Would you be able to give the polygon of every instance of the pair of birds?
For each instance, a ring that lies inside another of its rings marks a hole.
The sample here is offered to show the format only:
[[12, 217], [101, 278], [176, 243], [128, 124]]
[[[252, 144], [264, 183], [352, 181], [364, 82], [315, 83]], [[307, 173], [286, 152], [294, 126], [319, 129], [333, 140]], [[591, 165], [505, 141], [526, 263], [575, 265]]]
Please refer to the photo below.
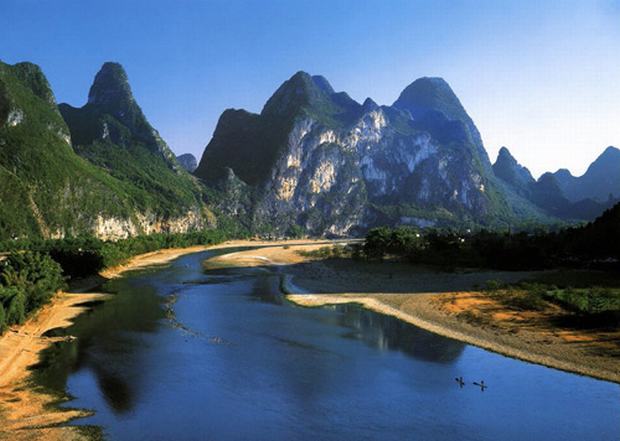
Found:
[[[479, 381], [481, 382], [473, 382], [473, 385], [475, 385], [481, 388], [482, 392], [483, 391], [488, 387], [484, 382], [484, 380]], [[456, 382], [458, 383], [461, 388], [465, 385], [465, 383], [462, 376], [460, 377], [455, 378]]]

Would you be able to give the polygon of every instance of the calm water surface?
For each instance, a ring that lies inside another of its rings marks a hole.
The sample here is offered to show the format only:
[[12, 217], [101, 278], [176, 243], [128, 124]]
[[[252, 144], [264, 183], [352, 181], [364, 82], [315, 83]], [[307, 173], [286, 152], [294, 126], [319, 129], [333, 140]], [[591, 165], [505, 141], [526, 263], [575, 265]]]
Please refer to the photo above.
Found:
[[[46, 351], [36, 377], [44, 384], [76, 398], [66, 405], [95, 410], [95, 415], [74, 424], [100, 426], [109, 440], [488, 440], [603, 441], [620, 439], [620, 386], [514, 360], [435, 335], [392, 319], [351, 306], [317, 309], [299, 308], [286, 303], [278, 293], [278, 276], [250, 270], [202, 274], [201, 263], [211, 252], [184, 256], [167, 268], [136, 272], [105, 286], [117, 296], [78, 318], [71, 332], [80, 338], [73, 342], [61, 343]], [[483, 379], [490, 387], [484, 392], [470, 384], [460, 389], [453, 378], [460, 376], [469, 382]]]

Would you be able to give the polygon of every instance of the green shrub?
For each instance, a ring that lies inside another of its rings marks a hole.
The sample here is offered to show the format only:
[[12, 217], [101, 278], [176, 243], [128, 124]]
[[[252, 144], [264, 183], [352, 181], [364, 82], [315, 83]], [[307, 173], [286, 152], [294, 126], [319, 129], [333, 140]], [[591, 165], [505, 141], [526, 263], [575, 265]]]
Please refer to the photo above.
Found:
[[597, 314], [620, 311], [620, 290], [609, 288], [594, 287], [585, 289], [575, 289], [571, 288], [551, 290], [546, 295], [548, 299], [555, 302], [568, 309], [581, 314]]
[[21, 324], [30, 313], [36, 310], [48, 301], [56, 291], [65, 287], [65, 283], [60, 265], [46, 255], [30, 252], [14, 252], [6, 259], [0, 263], [0, 305], [3, 309], [3, 325]]
[[26, 298], [24, 293], [16, 289], [15, 290], [14, 294], [10, 297], [7, 304], [6, 321], [9, 325], [15, 324], [19, 324], [23, 323], [26, 317]]
[[6, 321], [6, 316], [3, 304], [1, 302], [0, 304], [0, 334], [2, 334], [3, 333], [5, 329], [7, 324]]
[[504, 283], [498, 280], [487, 280], [485, 283], [485, 289], [491, 291], [497, 290], [501, 289], [505, 287]]
[[307, 251], [301, 250], [297, 253], [302, 256], [307, 257], [319, 259], [336, 259], [347, 258], [351, 257], [352, 249], [347, 246], [339, 245], [334, 245], [330, 246], [324, 246], [319, 248], [315, 250]]
[[62, 289], [66, 286], [60, 265], [47, 255], [34, 252], [22, 252], [18, 253], [12, 253], [6, 260], [2, 262], [2, 271], [0, 278], [5, 286], [15, 287], [24, 293], [25, 297], [25, 309], [27, 313], [38, 308], [47, 302], [56, 291]]

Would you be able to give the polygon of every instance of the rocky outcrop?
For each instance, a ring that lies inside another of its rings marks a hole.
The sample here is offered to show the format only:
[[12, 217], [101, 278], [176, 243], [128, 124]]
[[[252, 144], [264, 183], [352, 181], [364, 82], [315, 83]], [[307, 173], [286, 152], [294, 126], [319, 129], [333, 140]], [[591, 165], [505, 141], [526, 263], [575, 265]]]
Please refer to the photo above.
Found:
[[187, 171], [191, 173], [192, 172], [198, 167], [198, 163], [196, 157], [191, 154], [188, 153], [177, 156], [176, 158], [180, 165]]
[[[282, 233], [297, 225], [314, 234], [346, 235], [379, 223], [414, 223], [420, 225], [463, 224], [469, 222], [485, 225], [518, 220], [492, 170], [477, 129], [446, 82], [437, 78], [422, 78], [407, 87], [393, 106], [379, 106], [369, 98], [361, 105], [342, 92], [336, 94], [325, 78], [298, 72], [281, 86], [267, 102], [259, 116], [242, 110], [227, 110], [220, 118], [213, 138], [207, 147], [195, 174], [210, 185], [221, 188], [230, 172], [248, 187], [252, 225], [272, 226]], [[523, 216], [545, 218], [532, 204], [520, 198]]]
[[8, 114], [7, 118], [6, 119], [6, 124], [10, 127], [14, 127], [21, 123], [23, 123], [22, 122], [24, 118], [24, 114], [22, 110], [18, 109], [12, 109]]
[[137, 213], [131, 218], [124, 218], [97, 216], [92, 226], [92, 233], [96, 236], [104, 240], [118, 240], [142, 234], [167, 233], [183, 233], [208, 228], [212, 228], [216, 226], [209, 218], [207, 213], [196, 211], [189, 211], [185, 215], [172, 218], [163, 218], [151, 213]]

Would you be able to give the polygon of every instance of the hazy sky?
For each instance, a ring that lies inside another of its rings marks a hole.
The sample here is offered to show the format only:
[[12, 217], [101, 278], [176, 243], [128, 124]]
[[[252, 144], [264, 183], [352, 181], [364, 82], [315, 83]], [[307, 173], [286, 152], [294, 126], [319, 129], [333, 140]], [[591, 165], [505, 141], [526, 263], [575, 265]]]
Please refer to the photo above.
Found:
[[80, 106], [86, 101], [88, 89], [97, 70], [104, 61], [118, 61], [126, 67], [135, 96], [149, 119], [177, 153], [193, 152], [199, 159], [223, 110], [232, 107], [258, 111], [278, 86], [298, 70], [326, 76], [337, 91], [344, 90], [360, 102], [368, 95], [381, 104], [392, 104], [404, 87], [420, 76], [442, 76], [448, 81], [479, 128], [492, 161], [503, 144], [536, 175], [565, 166], [578, 175], [609, 145], [620, 146], [620, 0], [536, 1], [419, 1], [257, 0], [253, 1], [129, 0], [0, 0], [0, 60], [11, 63], [27, 60], [40, 64], [54, 88], [58, 101]]

